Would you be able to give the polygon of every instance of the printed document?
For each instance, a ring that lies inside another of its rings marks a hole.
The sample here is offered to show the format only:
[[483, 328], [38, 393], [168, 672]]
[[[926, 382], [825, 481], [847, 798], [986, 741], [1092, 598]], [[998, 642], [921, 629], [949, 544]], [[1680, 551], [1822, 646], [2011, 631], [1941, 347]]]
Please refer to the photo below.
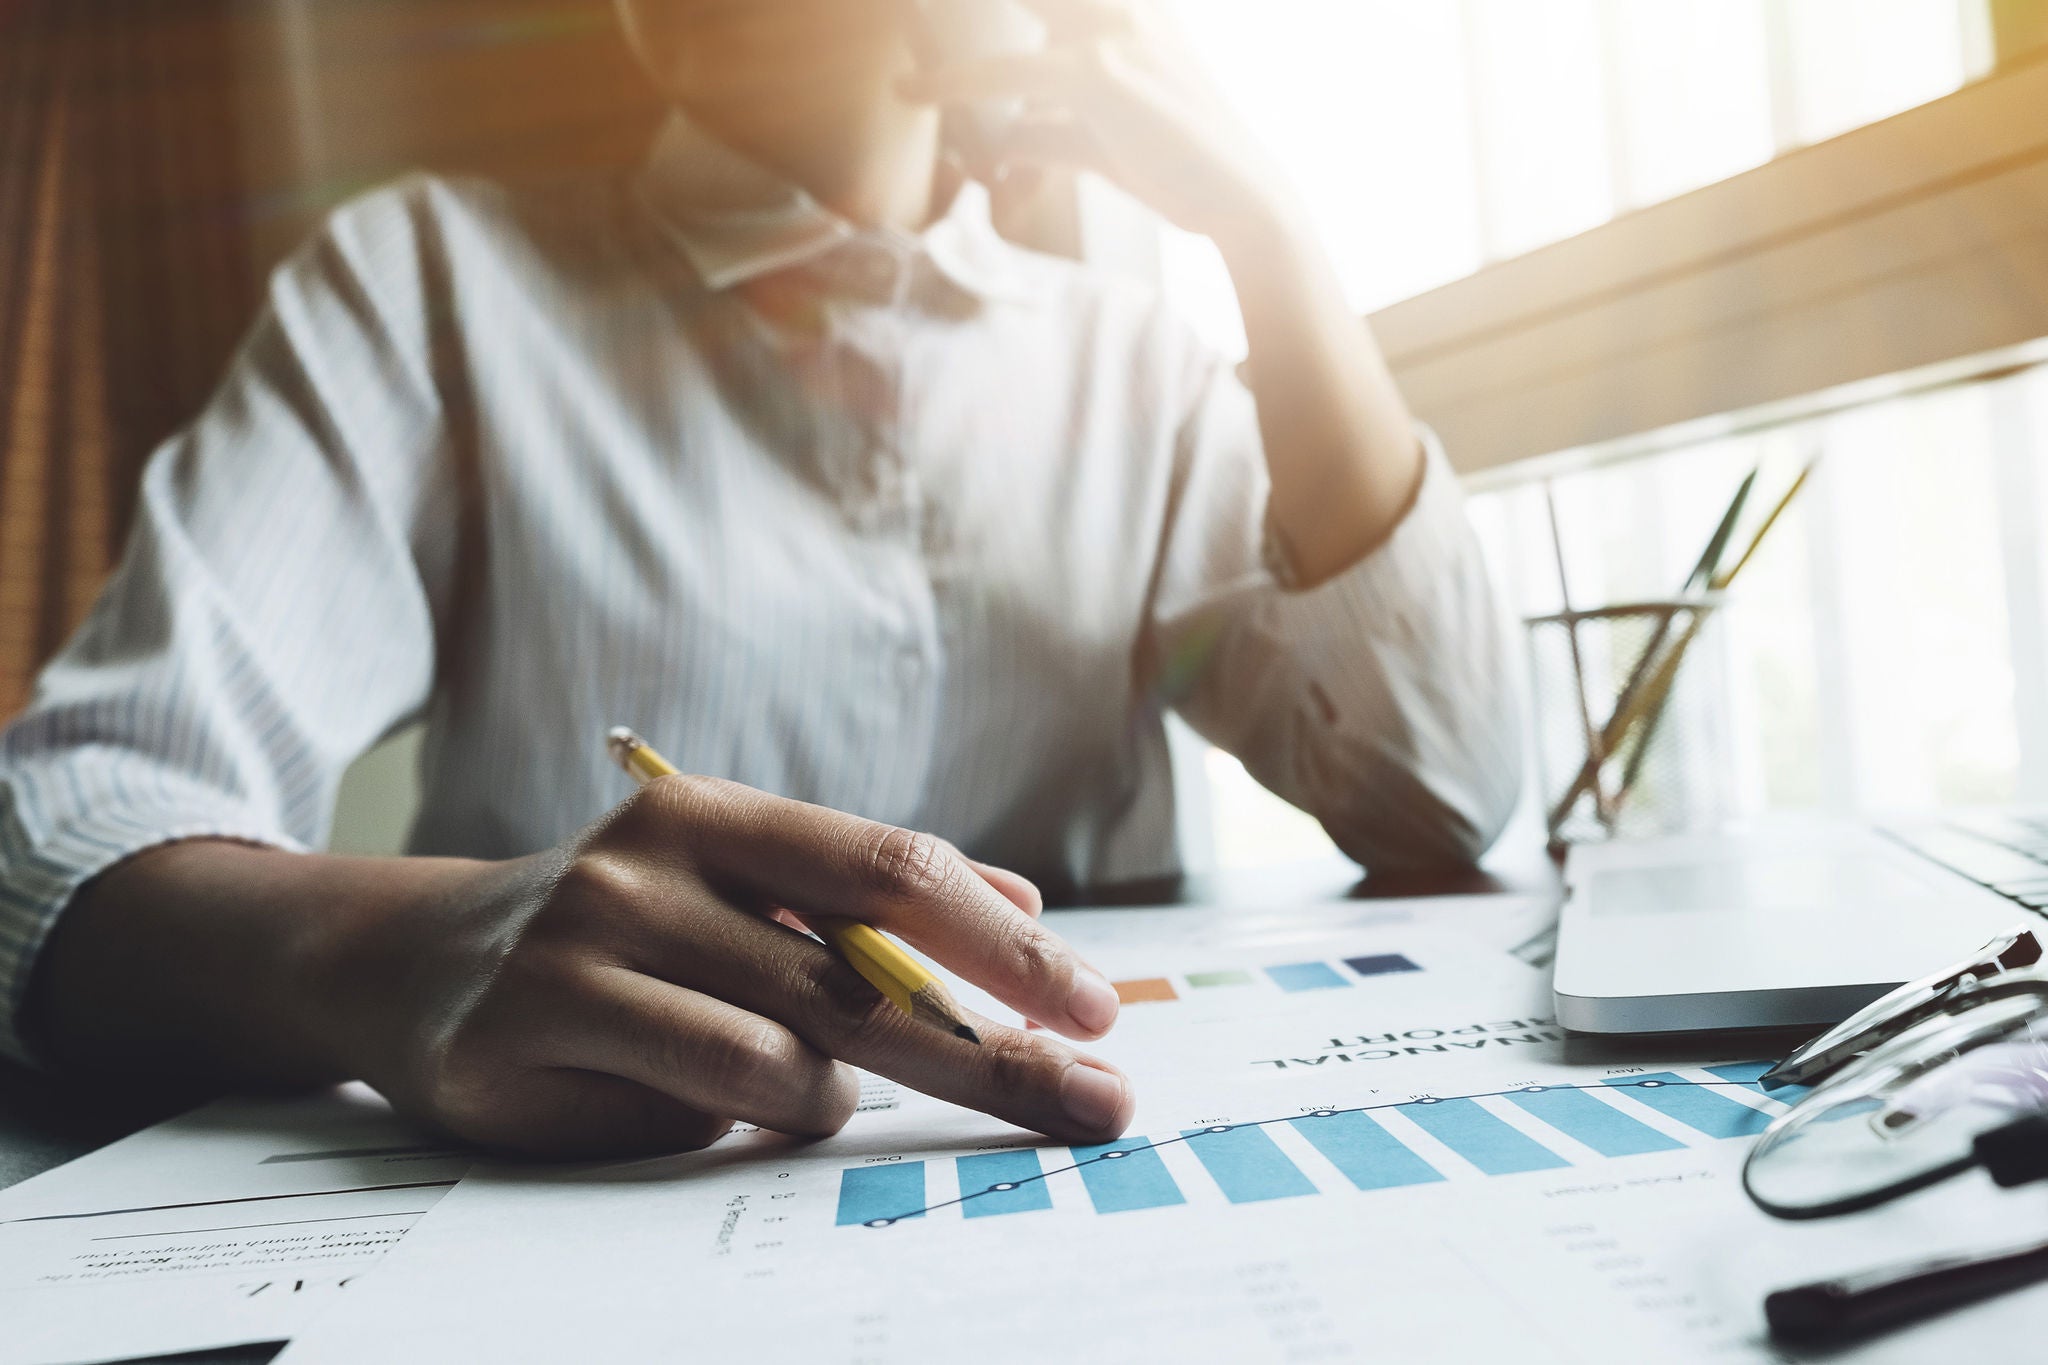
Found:
[[462, 1176], [472, 1158], [401, 1123], [373, 1091], [353, 1085], [295, 1099], [220, 1100], [0, 1193], [0, 1365], [59, 1365], [286, 1340], [386, 1250]]
[[[1756, 1086], [1767, 1057], [1602, 1054], [1551, 1024], [1546, 974], [1502, 950], [1459, 939], [1440, 916], [1266, 925], [1241, 943], [1232, 922], [1202, 911], [1162, 910], [1070, 918], [1059, 926], [1114, 975], [1129, 1004], [1102, 1052], [1133, 1075], [1141, 1103], [1131, 1134], [1114, 1142], [1067, 1148], [872, 1079], [847, 1130], [820, 1143], [742, 1132], [699, 1154], [573, 1170], [484, 1166], [283, 1357], [285, 1363], [729, 1359], [859, 1365], [950, 1359], [984, 1362], [1099, 1361], [1775, 1361], [1757, 1307], [1763, 1291], [1888, 1259], [2042, 1234], [2048, 1203], [2034, 1191], [1995, 1196], [1972, 1184], [1836, 1223], [1776, 1225], [1747, 1207], [1737, 1177], [1748, 1142], [1786, 1106]], [[2048, 1300], [2035, 1291], [1881, 1342], [1861, 1359], [1943, 1359], [2039, 1320]]]

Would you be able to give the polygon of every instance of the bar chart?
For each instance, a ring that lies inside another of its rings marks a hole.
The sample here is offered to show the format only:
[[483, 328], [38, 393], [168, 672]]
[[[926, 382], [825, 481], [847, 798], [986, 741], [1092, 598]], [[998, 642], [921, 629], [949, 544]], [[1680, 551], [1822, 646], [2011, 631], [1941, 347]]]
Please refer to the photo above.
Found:
[[[1053, 1175], [1076, 1174], [1089, 1211], [1104, 1215], [1177, 1206], [1218, 1195], [1232, 1204], [1432, 1184], [1450, 1179], [1505, 1176], [1756, 1136], [1799, 1090], [1764, 1096], [1756, 1081], [1772, 1064], [1760, 1062], [1612, 1077], [1582, 1083], [1535, 1085], [1465, 1096], [1430, 1096], [1354, 1108], [1319, 1110], [1255, 1122], [1215, 1125], [1064, 1150], [1023, 1148], [964, 1156], [943, 1163], [886, 1159], [841, 1171], [836, 1224], [875, 1228], [954, 1209], [969, 1219], [1054, 1209]], [[1177, 1175], [1166, 1157], [1176, 1148], [1191, 1157], [1205, 1184], [1191, 1193], [1189, 1168]], [[1318, 1154], [1343, 1184], [1312, 1176], [1306, 1151]], [[956, 1195], [945, 1191], [928, 1166], [951, 1165]]]

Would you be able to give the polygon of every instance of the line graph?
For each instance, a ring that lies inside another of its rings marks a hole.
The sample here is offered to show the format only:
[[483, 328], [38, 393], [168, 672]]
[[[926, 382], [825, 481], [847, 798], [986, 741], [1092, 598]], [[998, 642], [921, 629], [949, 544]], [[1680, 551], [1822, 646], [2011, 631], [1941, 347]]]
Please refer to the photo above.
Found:
[[[1169, 1147], [1186, 1147], [1230, 1203], [1251, 1203], [1325, 1193], [1268, 1131], [1283, 1128], [1299, 1135], [1356, 1189], [1370, 1191], [1446, 1180], [1434, 1143], [1486, 1177], [1571, 1167], [1578, 1147], [1604, 1158], [1674, 1150], [1690, 1145], [1667, 1130], [1674, 1125], [1710, 1142], [1757, 1135], [1775, 1114], [1732, 1097], [1728, 1090], [1762, 1094], [1756, 1080], [1773, 1064], [1758, 1062], [1701, 1068], [1702, 1078], [1671, 1071], [1440, 1096], [1430, 1095], [1186, 1129], [1178, 1133], [1068, 1149], [1068, 1163], [1047, 1167], [1040, 1149], [1022, 1148], [957, 1158], [958, 1195], [928, 1200], [925, 1161], [896, 1161], [843, 1169], [836, 1224], [879, 1229], [955, 1207], [970, 1218], [1052, 1209], [1051, 1178], [1075, 1172], [1096, 1214], [1185, 1205], [1189, 1197], [1160, 1154]], [[1496, 1101], [1537, 1121], [1539, 1138], [1480, 1101]], [[1661, 1125], [1630, 1111], [1635, 1105], [1668, 1121]], [[1804, 1092], [1792, 1089], [1770, 1096], [1780, 1104]]]

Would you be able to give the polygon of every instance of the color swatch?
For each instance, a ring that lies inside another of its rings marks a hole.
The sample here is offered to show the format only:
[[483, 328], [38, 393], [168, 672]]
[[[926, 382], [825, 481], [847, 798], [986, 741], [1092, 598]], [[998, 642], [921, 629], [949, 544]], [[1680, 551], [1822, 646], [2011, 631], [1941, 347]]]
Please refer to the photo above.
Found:
[[1322, 960], [1275, 964], [1258, 969], [1230, 968], [1191, 972], [1177, 979], [1163, 976], [1123, 980], [1112, 983], [1123, 1005], [1172, 1002], [1185, 999], [1194, 992], [1260, 986], [1290, 994], [1352, 987], [1362, 980], [1424, 970], [1420, 965], [1402, 953], [1385, 953], [1346, 958], [1339, 961]]

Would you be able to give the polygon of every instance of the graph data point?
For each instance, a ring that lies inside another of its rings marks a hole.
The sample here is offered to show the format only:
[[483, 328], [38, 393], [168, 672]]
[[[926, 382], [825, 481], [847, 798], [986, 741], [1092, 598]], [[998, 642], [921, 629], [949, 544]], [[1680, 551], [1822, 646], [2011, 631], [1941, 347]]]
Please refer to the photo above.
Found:
[[1645, 1080], [1635, 1083], [1641, 1088], [1657, 1088], [1661, 1086], [1663, 1082], [1655, 1080]]
[[1103, 1153], [1099, 1159], [1106, 1160], [1111, 1160], [1123, 1158], [1129, 1155], [1128, 1151], [1118, 1150]]
[[872, 1228], [883, 1228], [891, 1226], [896, 1220], [892, 1218], [876, 1218], [868, 1221], [865, 1226]]
[[987, 1189], [989, 1193], [1012, 1191], [1018, 1188], [1017, 1184], [1013, 1182], [1003, 1182], [992, 1185]]
[[1313, 1111], [1312, 1117], [1325, 1118], [1335, 1117], [1338, 1111], [1325, 1109]]
[[1232, 1130], [1230, 1125], [1215, 1125], [1206, 1130], [1214, 1134], [1228, 1133]]

